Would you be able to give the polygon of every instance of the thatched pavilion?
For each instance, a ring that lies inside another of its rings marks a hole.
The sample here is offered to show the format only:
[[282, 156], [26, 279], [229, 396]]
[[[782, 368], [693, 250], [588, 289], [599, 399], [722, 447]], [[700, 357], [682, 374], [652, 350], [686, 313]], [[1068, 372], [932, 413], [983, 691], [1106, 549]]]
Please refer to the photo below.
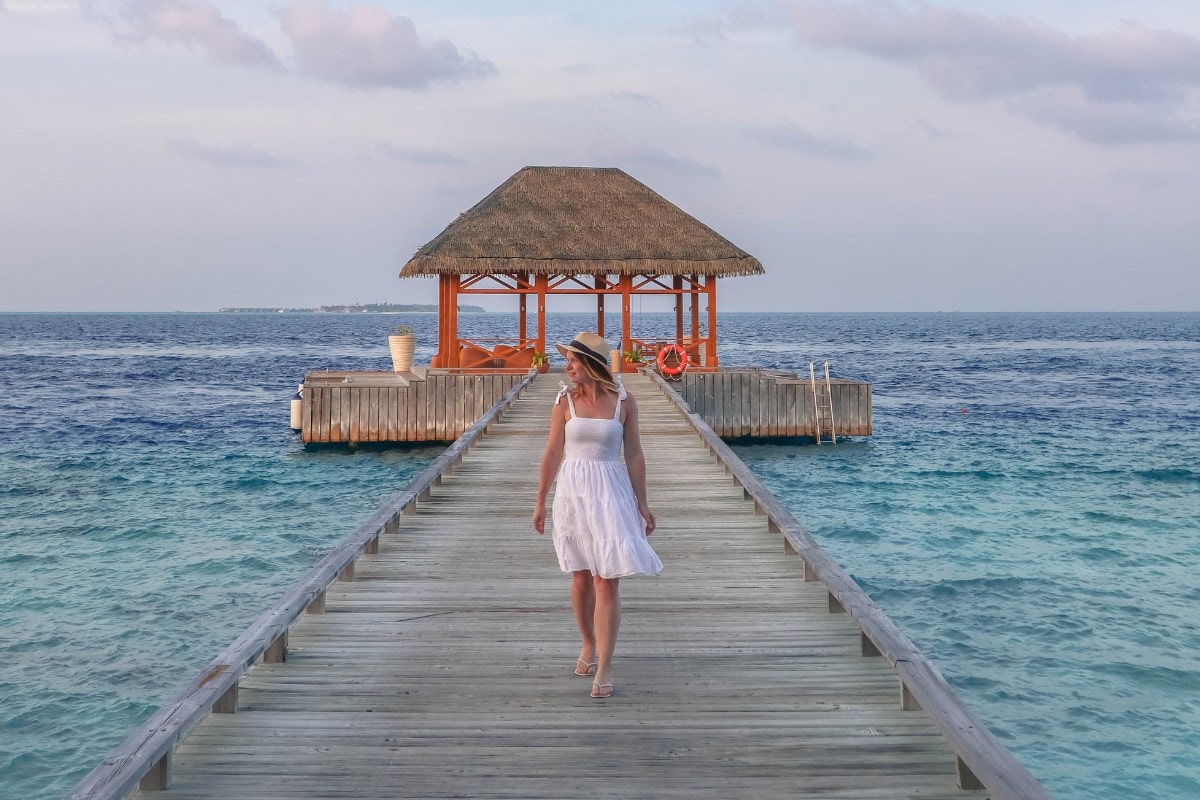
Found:
[[[402, 277], [439, 275], [439, 344], [434, 367], [529, 366], [533, 351], [546, 352], [545, 317], [548, 295], [595, 295], [598, 333], [604, 335], [605, 297], [620, 296], [622, 325], [619, 350], [651, 356], [664, 342], [636, 339], [631, 328], [631, 298], [641, 295], [673, 296], [676, 321], [674, 343], [686, 348], [694, 365], [709, 369], [717, 368], [717, 277], [763, 274], [761, 262], [624, 172], [616, 168], [527, 167], [516, 173], [416, 252], [400, 273]], [[516, 294], [519, 304], [519, 330], [506, 340], [468, 341], [458, 336], [457, 309], [461, 295]], [[528, 300], [534, 297], [538, 330], [530, 337], [527, 322]], [[707, 300], [707, 328], [701, 329], [701, 296]], [[690, 298], [690, 331], [685, 324], [685, 301]]]

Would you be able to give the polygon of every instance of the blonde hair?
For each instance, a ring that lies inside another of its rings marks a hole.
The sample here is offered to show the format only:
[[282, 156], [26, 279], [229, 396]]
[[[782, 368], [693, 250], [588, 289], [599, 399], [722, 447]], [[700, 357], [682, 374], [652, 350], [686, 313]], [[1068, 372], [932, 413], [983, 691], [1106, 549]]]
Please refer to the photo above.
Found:
[[608, 369], [603, 369], [595, 362], [592, 359], [585, 356], [577, 356], [577, 360], [591, 378], [601, 385], [614, 392], [618, 391], [617, 384], [611, 373]]

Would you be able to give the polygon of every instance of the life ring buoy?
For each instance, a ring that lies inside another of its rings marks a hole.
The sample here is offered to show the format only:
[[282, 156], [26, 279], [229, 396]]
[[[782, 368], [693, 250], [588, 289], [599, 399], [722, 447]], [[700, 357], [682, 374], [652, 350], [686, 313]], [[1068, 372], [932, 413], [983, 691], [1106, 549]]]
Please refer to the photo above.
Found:
[[688, 356], [686, 351], [680, 346], [676, 344], [670, 344], [663, 347], [659, 352], [656, 360], [658, 368], [661, 374], [670, 379], [678, 379], [686, 369], [688, 365]]

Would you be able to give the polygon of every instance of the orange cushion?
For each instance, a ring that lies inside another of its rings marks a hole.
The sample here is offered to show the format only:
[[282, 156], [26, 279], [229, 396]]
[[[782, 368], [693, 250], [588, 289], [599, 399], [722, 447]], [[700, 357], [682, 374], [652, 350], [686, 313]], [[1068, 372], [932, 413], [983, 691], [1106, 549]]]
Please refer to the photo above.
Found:
[[527, 369], [532, 366], [532, 362], [534, 350], [532, 347], [527, 347], [514, 353], [505, 359], [505, 366], [512, 368], [523, 368]]
[[489, 351], [470, 345], [464, 345], [460, 348], [459, 361], [460, 368], [491, 368], [496, 366], [494, 356]]

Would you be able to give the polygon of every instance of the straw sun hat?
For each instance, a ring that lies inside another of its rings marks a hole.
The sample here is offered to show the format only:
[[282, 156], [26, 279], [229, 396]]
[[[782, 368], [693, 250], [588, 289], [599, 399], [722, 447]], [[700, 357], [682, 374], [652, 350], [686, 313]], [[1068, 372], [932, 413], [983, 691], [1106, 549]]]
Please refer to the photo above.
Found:
[[569, 351], [588, 360], [591, 365], [600, 369], [602, 375], [606, 375], [611, 383], [612, 375], [609, 365], [609, 360], [611, 356], [611, 348], [604, 338], [594, 333], [588, 332], [579, 332], [570, 343], [554, 345], [565, 358]]

